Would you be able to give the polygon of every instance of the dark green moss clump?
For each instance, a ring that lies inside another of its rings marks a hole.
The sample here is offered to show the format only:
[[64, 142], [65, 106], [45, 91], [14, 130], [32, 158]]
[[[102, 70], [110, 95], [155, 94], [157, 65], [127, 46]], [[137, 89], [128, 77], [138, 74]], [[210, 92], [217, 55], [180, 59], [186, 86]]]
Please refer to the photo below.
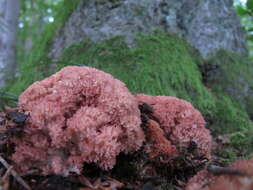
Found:
[[221, 134], [228, 133], [232, 133], [236, 131], [239, 131], [252, 130], [253, 125], [245, 109], [233, 98], [227, 95], [223, 95], [225, 94], [221, 92], [219, 93], [215, 93], [214, 96], [216, 96], [216, 108], [214, 113], [210, 119], [210, 128], [216, 133]]
[[249, 115], [253, 117], [252, 105], [253, 107], [253, 82], [252, 78], [253, 68], [253, 62], [247, 57], [241, 57], [234, 53], [225, 51], [226, 50], [220, 50], [216, 55], [207, 60], [207, 64], [212, 65], [217, 67], [215, 72], [213, 76], [207, 82], [208, 86], [209, 86], [215, 91], [221, 91], [226, 93], [226, 95], [233, 97], [240, 105], [244, 109], [246, 109]]
[[253, 130], [249, 130], [251, 131], [246, 131], [236, 132], [231, 135], [230, 140], [233, 147], [237, 149], [237, 150], [241, 152], [242, 156], [247, 157], [252, 157], [253, 155], [252, 149], [253, 145]]

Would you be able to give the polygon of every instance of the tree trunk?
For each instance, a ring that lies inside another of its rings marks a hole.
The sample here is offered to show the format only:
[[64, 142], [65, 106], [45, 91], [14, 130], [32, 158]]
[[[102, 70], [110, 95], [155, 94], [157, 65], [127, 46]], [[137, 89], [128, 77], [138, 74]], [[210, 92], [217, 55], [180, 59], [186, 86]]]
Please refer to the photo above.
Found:
[[13, 77], [14, 77], [16, 65], [16, 44], [17, 34], [18, 22], [20, 6], [19, 5], [19, 0], [0, 0], [0, 12], [1, 22], [5, 24], [0, 29], [0, 82], [0, 87], [1, 87], [5, 85], [7, 80], [12, 78]]

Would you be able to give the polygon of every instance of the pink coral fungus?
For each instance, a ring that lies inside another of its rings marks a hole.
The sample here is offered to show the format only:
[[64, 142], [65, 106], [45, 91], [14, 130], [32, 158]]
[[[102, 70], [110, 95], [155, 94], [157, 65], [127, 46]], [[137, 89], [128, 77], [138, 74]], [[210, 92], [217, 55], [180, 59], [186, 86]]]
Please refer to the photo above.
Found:
[[[162, 96], [152, 96], [141, 94], [137, 94], [136, 97], [141, 105], [145, 103], [151, 105], [153, 108], [153, 112], [150, 117], [158, 122], [163, 130], [167, 139], [170, 143], [167, 142], [166, 144], [170, 144], [167, 151], [171, 153], [170, 158], [175, 157], [177, 153], [182, 154], [183, 149], [193, 153], [194, 157], [196, 157], [201, 160], [203, 159], [210, 159], [211, 149], [211, 144], [212, 140], [208, 129], [205, 128], [205, 122], [200, 112], [193, 107], [189, 102], [174, 97]], [[155, 155], [159, 156], [158, 151], [163, 149], [157, 149], [155, 144], [152, 152], [150, 149], [151, 155]], [[162, 152], [161, 151], [160, 156], [168, 153]], [[156, 138], [158, 142], [160, 140]], [[163, 137], [163, 142], [165, 142], [164, 139]], [[158, 135], [154, 133], [153, 135]]]
[[29, 118], [26, 123], [23, 137], [15, 139], [16, 149], [12, 158], [16, 163], [22, 172], [26, 172], [29, 168], [34, 167], [40, 168], [44, 174], [54, 173], [66, 175], [71, 171], [80, 172], [83, 162], [98, 164], [103, 169], [111, 169], [114, 165], [116, 161], [116, 156], [121, 152], [127, 153], [139, 149], [144, 141], [144, 134], [140, 126], [140, 113], [138, 109], [138, 103], [122, 82], [114, 78], [108, 74], [93, 68], [88, 67], [68, 66], [55, 74], [41, 81], [33, 83], [29, 88], [22, 93], [19, 99], [19, 106], [27, 113], [29, 113]]

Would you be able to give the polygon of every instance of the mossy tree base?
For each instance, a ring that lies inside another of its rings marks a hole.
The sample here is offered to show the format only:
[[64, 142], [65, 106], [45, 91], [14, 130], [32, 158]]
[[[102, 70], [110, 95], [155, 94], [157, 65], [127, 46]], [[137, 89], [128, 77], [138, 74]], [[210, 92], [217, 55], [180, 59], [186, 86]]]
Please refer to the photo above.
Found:
[[[39, 60], [39, 64], [32, 64], [28, 67], [25, 67], [18, 78], [8, 86], [8, 90], [15, 94], [19, 94], [33, 82], [48, 76], [67, 65], [82, 65], [95, 67], [111, 74], [116, 78], [124, 82], [129, 89], [134, 93], [143, 93], [153, 95], [160, 95], [175, 96], [186, 100], [190, 102], [202, 112], [207, 122], [207, 126], [215, 134], [221, 134], [238, 132], [247, 133], [248, 130], [252, 130], [253, 126], [245, 107], [236, 101], [236, 99], [229, 96], [226, 92], [222, 90], [222, 83], [204, 84], [202, 76], [199, 67], [204, 61], [184, 40], [174, 35], [170, 35], [159, 32], [154, 32], [153, 34], [145, 35], [138, 35], [136, 38], [136, 47], [129, 50], [122, 37], [117, 37], [99, 44], [94, 44], [88, 41], [78, 43], [64, 50], [64, 53], [59, 61], [54, 62], [46, 56], [42, 56]], [[210, 58], [209, 62], [214, 61]], [[253, 138], [252, 134], [249, 138]], [[234, 64], [239, 67], [239, 64]]]

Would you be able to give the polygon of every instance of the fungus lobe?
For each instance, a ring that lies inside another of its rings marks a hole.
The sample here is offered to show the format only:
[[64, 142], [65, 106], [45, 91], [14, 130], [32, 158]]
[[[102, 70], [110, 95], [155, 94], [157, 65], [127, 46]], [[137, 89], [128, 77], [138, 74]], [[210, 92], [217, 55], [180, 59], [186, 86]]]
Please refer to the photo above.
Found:
[[106, 170], [112, 168], [116, 161], [116, 156], [121, 152], [127, 153], [139, 149], [144, 141], [144, 134], [140, 126], [140, 113], [138, 109], [138, 104], [135, 98], [128, 90], [122, 82], [112, 77], [111, 75], [94, 68], [74, 66], [68, 66], [55, 74], [41, 81], [35, 82], [22, 93], [19, 98], [19, 106], [29, 115], [24, 128], [24, 135], [20, 138], [16, 138], [12, 141], [17, 145], [12, 158], [21, 171], [25, 172], [30, 168], [35, 167], [41, 169], [45, 175], [52, 173], [66, 175], [71, 171], [79, 173], [81, 171], [83, 162], [98, 164], [101, 168]]

